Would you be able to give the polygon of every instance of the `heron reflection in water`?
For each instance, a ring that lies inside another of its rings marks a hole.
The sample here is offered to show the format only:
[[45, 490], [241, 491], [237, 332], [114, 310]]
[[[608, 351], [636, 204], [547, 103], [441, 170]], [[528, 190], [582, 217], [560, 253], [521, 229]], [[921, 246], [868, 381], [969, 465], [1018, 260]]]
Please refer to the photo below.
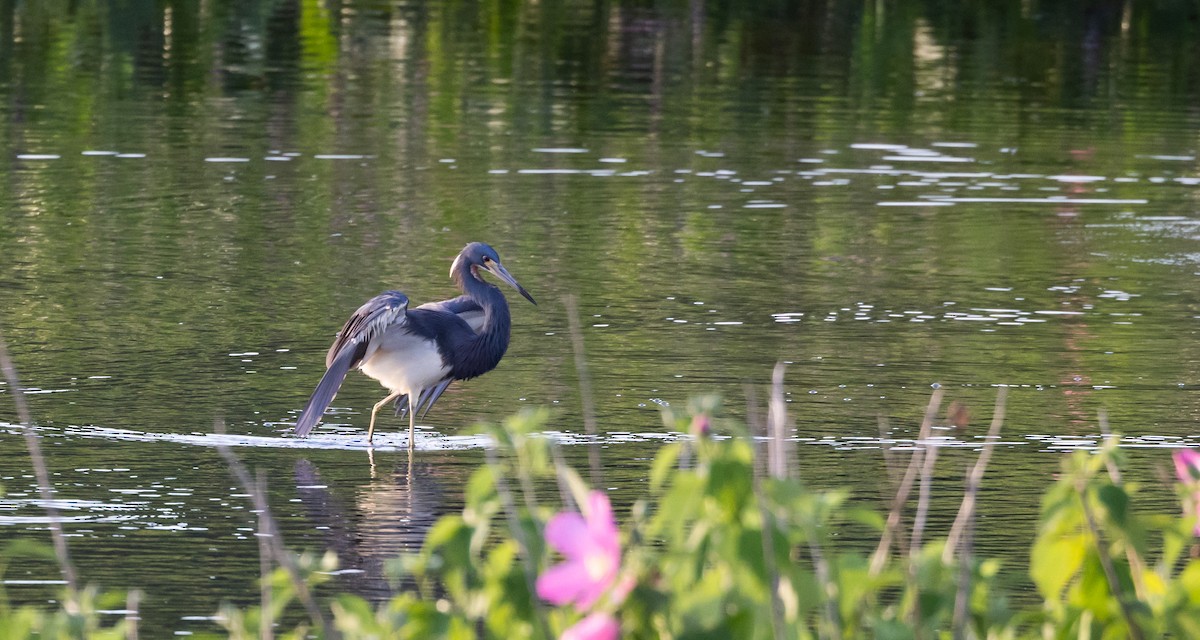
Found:
[[356, 593], [374, 602], [384, 602], [395, 594], [395, 587], [388, 578], [386, 567], [396, 556], [419, 551], [430, 528], [452, 507], [454, 500], [443, 487], [462, 487], [471, 469], [450, 458], [427, 458], [414, 463], [413, 453], [407, 453], [407, 459], [384, 456], [384, 460], [395, 461], [395, 467], [370, 468], [368, 477], [354, 475], [363, 473], [364, 469], [356, 465], [334, 469], [338, 474], [337, 482], [321, 472], [317, 465], [305, 459], [296, 460], [294, 472], [296, 494], [323, 547], [335, 552], [338, 558], [340, 588]]

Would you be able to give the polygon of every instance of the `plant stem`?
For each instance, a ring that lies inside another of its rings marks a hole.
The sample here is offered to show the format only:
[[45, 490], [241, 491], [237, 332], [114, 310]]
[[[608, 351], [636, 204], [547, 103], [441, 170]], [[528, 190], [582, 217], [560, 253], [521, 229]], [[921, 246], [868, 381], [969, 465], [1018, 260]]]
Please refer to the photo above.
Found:
[[[1128, 544], [1124, 546], [1125, 552], [1130, 564], [1130, 571], [1135, 590], [1135, 594], [1140, 600], [1148, 597], [1148, 591], [1143, 577], [1146, 565], [1134, 545]], [[1098, 414], [1099, 427], [1105, 440], [1106, 450], [1111, 450], [1118, 445], [1119, 438], [1111, 432], [1106, 410], [1101, 408]], [[1111, 455], [1105, 455], [1104, 460], [1109, 477], [1113, 484], [1118, 486], [1122, 484], [1122, 476], [1119, 468]]]
[[585, 431], [589, 437], [588, 447], [590, 479], [593, 486], [597, 486], [601, 477], [601, 464], [598, 438], [598, 430], [589, 372], [587, 367], [583, 335], [579, 318], [577, 300], [574, 295], [567, 295], [564, 299], [568, 320], [581, 398]]
[[125, 621], [127, 626], [126, 631], [126, 640], [138, 640], [138, 621], [140, 620], [139, 611], [141, 593], [138, 589], [133, 589], [126, 593], [126, 604]]
[[[307, 584], [284, 544], [279, 530], [271, 514], [265, 490], [252, 480], [246, 468], [228, 446], [218, 445], [217, 450], [225, 460], [231, 472], [251, 498], [252, 504], [259, 514], [261, 538], [269, 541], [267, 548], [275, 562], [285, 569], [300, 601], [314, 624], [324, 630], [324, 637], [333, 640], [341, 637], [322, 614]], [[221, 435], [225, 432], [224, 421], [219, 418], [214, 423], [214, 430]]]
[[789, 476], [788, 461], [788, 449], [785, 435], [786, 423], [786, 405], [783, 389], [783, 378], [786, 367], [783, 363], [777, 363], [773, 371], [771, 391], [768, 408], [769, 437], [768, 466], [768, 473], [771, 478], [785, 479]]
[[1086, 523], [1094, 539], [1096, 546], [1097, 555], [1102, 567], [1111, 592], [1118, 602], [1129, 629], [1129, 637], [1135, 640], [1142, 640], [1144, 636], [1134, 617], [1134, 612], [1123, 590], [1120, 585], [1118, 576], [1106, 549], [1093, 513], [1089, 504], [1088, 487], [1085, 480], [1080, 480], [1076, 486], [1080, 499]]
[[[270, 576], [272, 569], [269, 537], [271, 533], [270, 525], [267, 520], [264, 511], [260, 511], [258, 515], [259, 532], [257, 537], [259, 549], [260, 569], [260, 605], [261, 609], [259, 637], [263, 640], [273, 640], [273, 616], [267, 617], [271, 609], [271, 600], [272, 592]], [[266, 481], [264, 472], [260, 469], [257, 474], [256, 492], [265, 493]]]
[[63, 605], [69, 613], [76, 614], [79, 608], [77, 600], [78, 586], [77, 574], [71, 561], [67, 544], [58, 512], [54, 504], [54, 490], [51, 483], [46, 461], [40, 446], [40, 437], [34, 429], [30, 412], [14, 366], [8, 354], [7, 347], [2, 335], [0, 335], [0, 367], [7, 382], [19, 419], [22, 424], [24, 437], [34, 470], [40, 498], [47, 516], [53, 547], [60, 569], [67, 584], [68, 601]]
[[992, 421], [982, 450], [968, 477], [965, 493], [957, 516], [952, 526], [943, 551], [942, 562], [948, 565], [953, 561], [955, 549], [959, 547], [959, 568], [952, 622], [953, 638], [960, 640], [966, 638], [966, 620], [971, 586], [973, 543], [976, 498], [1005, 416], [1008, 387], [1002, 386], [998, 391]]
[[917, 439], [917, 447], [912, 456], [909, 464], [897, 490], [897, 494], [890, 510], [881, 539], [871, 559], [868, 576], [877, 577], [884, 567], [891, 545], [900, 525], [902, 510], [908, 499], [909, 494], [924, 456], [924, 450], [921, 444], [928, 439], [934, 418], [942, 400], [944, 393], [943, 388], [937, 388], [932, 394], [923, 419]]

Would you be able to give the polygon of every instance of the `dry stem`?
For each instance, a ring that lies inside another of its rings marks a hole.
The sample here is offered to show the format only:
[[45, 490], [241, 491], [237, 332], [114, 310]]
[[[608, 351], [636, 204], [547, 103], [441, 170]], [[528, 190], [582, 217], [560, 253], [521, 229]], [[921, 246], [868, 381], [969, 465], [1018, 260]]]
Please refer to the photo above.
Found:
[[901, 514], [924, 457], [923, 443], [928, 439], [934, 418], [942, 400], [945, 391], [939, 387], [932, 394], [923, 419], [918, 436], [917, 445], [904, 476], [901, 481], [887, 519], [885, 527], [878, 546], [872, 556], [869, 568], [869, 577], [877, 577], [884, 567], [891, 545], [900, 525]]
[[584, 426], [589, 439], [588, 449], [590, 473], [590, 479], [593, 485], [598, 485], [601, 477], [601, 465], [599, 443], [596, 439], [598, 434], [598, 427], [592, 393], [591, 383], [586, 361], [583, 335], [579, 318], [577, 299], [572, 294], [563, 298], [567, 313], [569, 330], [571, 337], [582, 405]]
[[16, 370], [9, 356], [4, 338], [0, 335], [0, 365], [22, 425], [27, 448], [30, 455], [41, 500], [47, 516], [53, 547], [60, 569], [67, 584], [68, 600], [64, 606], [70, 614], [78, 613], [78, 605], [76, 597], [78, 592], [78, 581], [75, 569], [71, 561], [66, 540], [58, 512], [54, 505], [54, 490], [51, 483], [45, 458], [40, 447], [40, 437], [34, 428], [24, 393], [20, 385]]
[[[301, 575], [299, 569], [284, 544], [281, 533], [272, 517], [264, 486], [254, 481], [245, 467], [228, 446], [220, 445], [216, 448], [228, 465], [231, 472], [251, 498], [254, 509], [258, 511], [260, 532], [259, 539], [268, 541], [266, 548], [273, 560], [285, 569], [300, 601], [314, 624], [322, 628], [326, 637], [335, 640], [340, 637], [321, 612], [307, 583]], [[215, 421], [214, 428], [217, 433], [225, 433], [224, 422], [219, 418]], [[269, 624], [264, 610], [263, 625]]]

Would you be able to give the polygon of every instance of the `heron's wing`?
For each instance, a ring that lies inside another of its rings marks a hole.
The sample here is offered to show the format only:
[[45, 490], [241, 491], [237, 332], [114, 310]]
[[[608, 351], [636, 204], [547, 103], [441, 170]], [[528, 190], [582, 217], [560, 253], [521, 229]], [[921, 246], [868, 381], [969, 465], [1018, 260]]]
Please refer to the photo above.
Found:
[[295, 428], [296, 435], [302, 437], [307, 436], [311, 429], [316, 425], [335, 396], [346, 375], [350, 371], [352, 362], [357, 354], [354, 349], [345, 349], [329, 364], [328, 368], [311, 396], [297, 421]]
[[335, 396], [348, 372], [363, 361], [372, 342], [389, 327], [405, 321], [408, 299], [404, 294], [394, 291], [388, 291], [373, 298], [359, 308], [351, 317], [339, 333], [327, 356], [327, 370], [314, 391], [296, 423], [295, 432], [298, 436], [305, 437], [317, 423]]
[[351, 367], [361, 364], [361, 356], [365, 356], [366, 352], [365, 346], [391, 326], [405, 322], [408, 302], [407, 296], [397, 291], [387, 291], [372, 298], [358, 308], [341, 329], [327, 354], [326, 363], [329, 368], [340, 352], [348, 347], [355, 346], [357, 351], [361, 351], [360, 360], [352, 363]]
[[484, 320], [484, 311], [480, 305], [468, 297], [464, 295], [451, 299], [427, 303], [416, 308], [447, 312], [456, 315], [468, 323], [472, 330], [477, 334], [481, 331]]

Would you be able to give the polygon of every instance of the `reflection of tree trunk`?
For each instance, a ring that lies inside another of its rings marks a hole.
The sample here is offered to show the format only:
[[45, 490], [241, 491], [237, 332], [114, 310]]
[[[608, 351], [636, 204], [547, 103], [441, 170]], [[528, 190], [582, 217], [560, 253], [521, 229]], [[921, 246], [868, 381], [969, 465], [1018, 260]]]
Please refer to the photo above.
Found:
[[14, 50], [14, 27], [15, 21], [14, 17], [17, 0], [0, 0], [0, 81], [6, 84], [11, 80], [12, 72], [11, 68]]
[[166, 78], [164, 55], [166, 40], [166, 17], [169, 9], [160, 9], [147, 16], [146, 20], [138, 25], [135, 37], [133, 56], [134, 77], [139, 81], [154, 86], [161, 86]]
[[271, 94], [272, 102], [282, 93], [294, 98], [296, 94], [296, 82], [301, 54], [300, 17], [299, 0], [278, 0], [267, 19], [266, 27], [265, 58], [265, 77], [268, 90]]

